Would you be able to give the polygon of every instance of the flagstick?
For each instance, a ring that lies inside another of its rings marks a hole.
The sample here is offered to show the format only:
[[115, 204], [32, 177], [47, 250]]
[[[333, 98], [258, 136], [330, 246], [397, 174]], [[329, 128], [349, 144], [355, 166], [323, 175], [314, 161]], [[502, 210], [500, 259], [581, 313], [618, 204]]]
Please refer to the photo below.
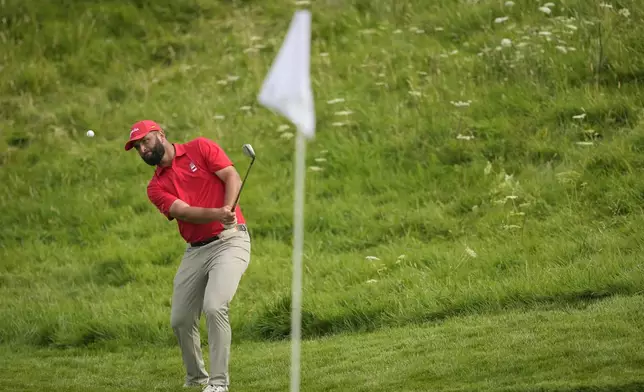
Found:
[[304, 134], [298, 131], [296, 141], [295, 177], [294, 202], [294, 234], [292, 300], [292, 313], [291, 334], [292, 338], [291, 369], [291, 392], [298, 392], [300, 384], [300, 351], [301, 329], [301, 308], [302, 286], [302, 266], [304, 223], [305, 169], [306, 142]]

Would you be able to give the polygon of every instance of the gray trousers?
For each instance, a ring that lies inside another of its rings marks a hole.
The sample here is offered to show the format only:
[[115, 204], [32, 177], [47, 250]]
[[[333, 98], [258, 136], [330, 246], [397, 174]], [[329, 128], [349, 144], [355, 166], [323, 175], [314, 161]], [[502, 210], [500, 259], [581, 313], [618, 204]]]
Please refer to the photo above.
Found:
[[[171, 325], [177, 338], [186, 372], [186, 385], [206, 384], [228, 386], [229, 382], [229, 363], [231, 340], [231, 330], [228, 316], [229, 304], [233, 298], [242, 277], [250, 262], [250, 238], [247, 232], [231, 229], [223, 231], [221, 239], [200, 247], [187, 247], [174, 279], [171, 315]], [[208, 334], [209, 357], [210, 361], [209, 375], [205, 368], [200, 343], [199, 322], [202, 310], [205, 315]]]

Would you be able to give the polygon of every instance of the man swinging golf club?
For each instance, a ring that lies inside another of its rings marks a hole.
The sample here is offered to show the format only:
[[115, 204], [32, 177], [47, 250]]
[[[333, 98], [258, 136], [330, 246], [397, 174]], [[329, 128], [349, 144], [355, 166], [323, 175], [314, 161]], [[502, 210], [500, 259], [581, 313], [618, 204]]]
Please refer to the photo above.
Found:
[[[169, 142], [162, 128], [154, 121], [144, 120], [136, 123], [131, 127], [129, 139], [125, 145], [126, 151], [134, 148], [147, 164], [157, 167], [147, 187], [148, 199], [170, 220], [176, 219], [180, 234], [188, 244], [174, 279], [171, 312], [171, 325], [177, 338], [186, 372], [185, 386], [205, 386], [204, 392], [227, 392], [229, 383], [229, 361], [231, 341], [231, 330], [228, 316], [229, 304], [250, 261], [250, 238], [241, 209], [236, 204], [242, 185], [241, 178], [230, 160], [220, 146], [207, 138], [199, 137], [183, 144]], [[202, 310], [205, 314], [207, 326], [210, 364], [208, 373], [205, 368], [201, 350], [198, 324]], [[243, 153], [255, 155], [251, 146], [245, 145]]]

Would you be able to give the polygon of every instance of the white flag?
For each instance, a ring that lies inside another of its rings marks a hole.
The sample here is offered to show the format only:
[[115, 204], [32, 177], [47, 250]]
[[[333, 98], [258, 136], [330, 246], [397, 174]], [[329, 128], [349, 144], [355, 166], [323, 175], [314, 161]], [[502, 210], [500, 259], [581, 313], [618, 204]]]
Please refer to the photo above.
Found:
[[313, 97], [310, 79], [310, 50], [311, 28], [311, 13], [307, 10], [297, 10], [292, 20], [284, 42], [265, 79], [257, 100], [264, 106], [283, 115], [296, 125], [299, 131], [309, 139], [313, 137], [315, 132], [315, 117]]

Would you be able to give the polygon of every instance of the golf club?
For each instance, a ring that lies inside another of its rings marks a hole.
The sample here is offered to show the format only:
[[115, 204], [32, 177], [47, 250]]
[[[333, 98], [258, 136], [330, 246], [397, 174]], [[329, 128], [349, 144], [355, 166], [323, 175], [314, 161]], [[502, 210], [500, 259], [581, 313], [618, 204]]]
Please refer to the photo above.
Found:
[[234, 211], [238, 202], [245, 183], [256, 156], [252, 146], [249, 144], [244, 144], [242, 147], [243, 154], [251, 158], [251, 162], [246, 172], [236, 199], [234, 203], [231, 208], [231, 211]]

